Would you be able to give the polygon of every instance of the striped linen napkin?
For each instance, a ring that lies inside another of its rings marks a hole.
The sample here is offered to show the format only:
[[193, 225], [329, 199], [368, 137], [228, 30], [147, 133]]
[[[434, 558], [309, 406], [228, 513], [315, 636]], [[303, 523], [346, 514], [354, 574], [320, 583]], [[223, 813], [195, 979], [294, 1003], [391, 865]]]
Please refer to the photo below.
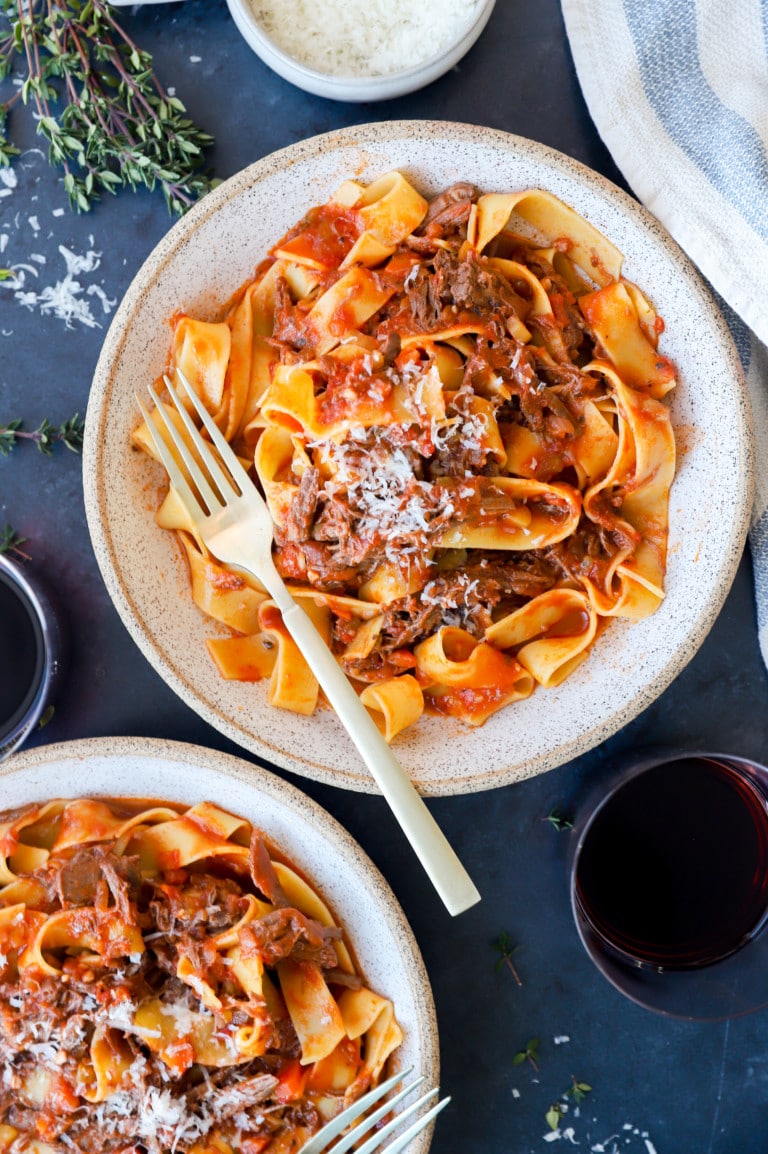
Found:
[[594, 123], [630, 187], [688, 254], [722, 299], [720, 303], [744, 364], [754, 414], [757, 457], [756, 495], [749, 538], [753, 561], [760, 647], [768, 666], [768, 225], [768, 0], [561, 0], [567, 33], [581, 87]]

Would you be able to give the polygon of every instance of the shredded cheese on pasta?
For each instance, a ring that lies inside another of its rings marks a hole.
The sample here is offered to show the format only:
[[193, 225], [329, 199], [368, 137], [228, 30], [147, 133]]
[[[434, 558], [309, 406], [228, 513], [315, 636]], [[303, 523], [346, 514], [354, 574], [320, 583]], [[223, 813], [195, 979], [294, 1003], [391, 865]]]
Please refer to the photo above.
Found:
[[250, 824], [206, 802], [183, 811], [143, 803], [56, 800], [0, 815], [0, 1150], [73, 1148], [85, 1154], [118, 1154], [137, 1142], [147, 1154], [201, 1154], [200, 1139], [219, 1154], [294, 1149], [377, 1080], [386, 1060], [403, 1039], [390, 1001], [365, 988], [330, 913], [317, 892], [285, 863], [271, 861], [263, 838]]

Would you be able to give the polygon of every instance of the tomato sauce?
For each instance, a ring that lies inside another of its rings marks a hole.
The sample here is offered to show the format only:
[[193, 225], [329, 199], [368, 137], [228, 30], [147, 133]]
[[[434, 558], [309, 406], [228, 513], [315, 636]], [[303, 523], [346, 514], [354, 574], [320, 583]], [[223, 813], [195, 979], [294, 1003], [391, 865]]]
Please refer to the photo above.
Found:
[[315, 263], [325, 268], [335, 268], [340, 265], [360, 235], [362, 228], [359, 216], [354, 210], [333, 204], [326, 204], [311, 211], [302, 223], [293, 230], [276, 246], [276, 250]]

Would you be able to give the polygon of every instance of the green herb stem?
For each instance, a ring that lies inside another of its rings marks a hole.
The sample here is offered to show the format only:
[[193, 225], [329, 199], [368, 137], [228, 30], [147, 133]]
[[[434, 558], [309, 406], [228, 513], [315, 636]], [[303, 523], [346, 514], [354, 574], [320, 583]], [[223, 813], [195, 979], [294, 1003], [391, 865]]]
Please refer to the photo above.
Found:
[[56, 444], [61, 444], [71, 451], [78, 453], [82, 450], [84, 431], [84, 422], [77, 412], [73, 417], [57, 426], [52, 425], [46, 417], [34, 431], [24, 430], [22, 419], [17, 419], [0, 426], [0, 456], [8, 457], [20, 441], [26, 440], [36, 444], [38, 449], [45, 455], [51, 455]]
[[10, 525], [6, 524], [0, 531], [0, 555], [12, 553], [24, 560], [30, 560], [29, 556], [21, 549], [21, 545], [25, 543], [26, 539], [15, 531]]
[[[0, 108], [0, 164], [8, 164], [18, 152], [3, 135], [8, 112], [20, 93], [23, 102], [34, 104], [38, 132], [48, 140], [50, 161], [63, 167], [65, 188], [72, 208], [86, 212], [104, 191], [114, 193], [120, 188], [160, 187], [171, 212], [181, 214], [216, 183], [203, 167], [205, 150], [213, 139], [185, 116], [186, 110], [179, 98], [169, 96], [154, 73], [152, 57], [137, 46], [114, 17], [106, 0], [0, 0], [0, 9], [13, 23], [10, 32], [0, 39], [0, 77], [9, 75], [13, 56], [18, 53], [26, 63], [26, 77], [18, 93]], [[51, 105], [59, 101], [64, 105], [55, 117]]]
[[496, 963], [496, 969], [498, 970], [505, 966], [509, 969], [517, 985], [521, 988], [523, 984], [517, 969], [512, 960], [512, 956], [519, 947], [513, 946], [511, 938], [507, 930], [503, 930], [493, 944], [500, 955]]

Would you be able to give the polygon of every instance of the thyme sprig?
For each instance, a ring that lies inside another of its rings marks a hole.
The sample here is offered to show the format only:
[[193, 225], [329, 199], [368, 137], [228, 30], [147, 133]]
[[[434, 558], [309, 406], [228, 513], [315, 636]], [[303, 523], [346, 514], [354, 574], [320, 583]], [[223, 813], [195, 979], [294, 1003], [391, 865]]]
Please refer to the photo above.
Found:
[[559, 832], [572, 829], [574, 824], [572, 818], [562, 815], [557, 808], [553, 808], [544, 820], [548, 822]]
[[29, 560], [29, 555], [20, 548], [27, 540], [18, 533], [7, 523], [0, 531], [0, 554], [14, 554], [24, 560]]
[[559, 1101], [552, 1104], [546, 1114], [545, 1119], [552, 1130], [558, 1130], [560, 1121], [568, 1109], [568, 1100], [571, 1099], [575, 1105], [579, 1105], [592, 1090], [592, 1086], [585, 1082], [579, 1081], [572, 1075], [570, 1087], [564, 1092]]
[[0, 456], [8, 456], [22, 439], [36, 444], [39, 451], [48, 456], [52, 455], [55, 445], [60, 443], [72, 451], [78, 453], [83, 449], [84, 421], [77, 413], [59, 426], [52, 425], [46, 417], [34, 431], [24, 431], [22, 419], [16, 419], [5, 425], [0, 425]]
[[[0, 0], [0, 10], [9, 21], [9, 30], [0, 36], [0, 80], [9, 75], [18, 56], [27, 75], [14, 96], [0, 108], [0, 165], [7, 165], [18, 152], [5, 136], [6, 115], [18, 99], [34, 109], [38, 132], [48, 140], [50, 162], [63, 166], [64, 186], [72, 208], [87, 212], [104, 191], [114, 194], [120, 187], [153, 189], [159, 185], [170, 211], [180, 215], [213, 186], [211, 175], [204, 170], [204, 151], [213, 139], [185, 115], [187, 109], [177, 97], [169, 95], [154, 75], [152, 56], [138, 47], [126, 33], [105, 0]], [[61, 102], [61, 107], [55, 116], [51, 105]]]
[[527, 1041], [524, 1048], [515, 1054], [512, 1059], [513, 1065], [517, 1066], [527, 1061], [536, 1072], [539, 1072], [539, 1050], [540, 1042], [539, 1038], [532, 1038]]
[[498, 972], [505, 965], [511, 973], [518, 987], [522, 987], [523, 984], [517, 969], [512, 960], [512, 956], [520, 946], [513, 946], [511, 938], [507, 930], [502, 930], [493, 944], [499, 955], [495, 967]]

